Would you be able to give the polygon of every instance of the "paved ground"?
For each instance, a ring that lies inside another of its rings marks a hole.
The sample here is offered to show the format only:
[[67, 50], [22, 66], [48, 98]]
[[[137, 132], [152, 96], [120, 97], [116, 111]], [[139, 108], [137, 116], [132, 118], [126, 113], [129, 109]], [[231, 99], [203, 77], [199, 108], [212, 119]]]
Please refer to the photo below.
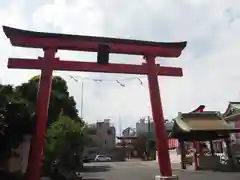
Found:
[[[89, 163], [85, 164], [85, 172], [81, 175], [83, 175], [84, 180], [154, 180], [155, 175], [158, 175], [159, 173], [156, 162], [155, 161], [151, 161], [145, 162], [137, 160], [122, 162], [111, 162], [93, 163]], [[215, 179], [220, 180], [239, 180], [240, 178], [240, 173], [232, 173], [210, 172], [189, 172], [178, 170], [174, 170], [174, 174], [178, 175], [180, 180], [211, 180]], [[176, 165], [172, 167], [175, 168], [179, 168]]]

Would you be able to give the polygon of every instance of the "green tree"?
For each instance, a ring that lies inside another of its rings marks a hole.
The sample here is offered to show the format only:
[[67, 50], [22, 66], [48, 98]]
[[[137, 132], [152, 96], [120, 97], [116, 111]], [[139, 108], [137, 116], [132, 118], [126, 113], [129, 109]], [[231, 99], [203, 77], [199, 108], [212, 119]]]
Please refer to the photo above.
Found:
[[88, 137], [86, 136], [85, 129], [82, 125], [82, 124], [78, 122], [73, 120], [69, 117], [65, 116], [60, 116], [58, 120], [56, 121], [48, 128], [46, 136], [45, 147], [44, 151], [45, 157], [45, 161], [44, 166], [45, 172], [50, 169], [50, 166], [53, 160], [58, 160], [59, 162], [60, 167], [67, 169], [75, 169], [81, 167], [82, 159], [83, 148], [87, 142]]
[[0, 139], [1, 146], [0, 151], [0, 162], [2, 165], [6, 161], [10, 154], [12, 148], [15, 148], [19, 146], [19, 144], [22, 140], [24, 135], [27, 134], [31, 134], [33, 129], [35, 116], [34, 110], [31, 106], [31, 103], [30, 103], [25, 99], [19, 96], [19, 94], [12, 86], [8, 85], [0, 85], [0, 132], [1, 130]]
[[[78, 167], [81, 162], [83, 147], [86, 141], [85, 137], [84, 124], [83, 120], [78, 117], [78, 112], [76, 108], [76, 103], [73, 97], [69, 96], [67, 84], [61, 77], [55, 76], [57, 77], [53, 77], [52, 87], [49, 110], [48, 123], [45, 151], [45, 159], [48, 160], [60, 159], [62, 167], [74, 168]], [[32, 134], [35, 123], [35, 116], [36, 102], [39, 80], [39, 76], [35, 76], [26, 83], [21, 84], [20, 86], [14, 87], [10, 85], [0, 85], [0, 141], [1, 145], [0, 152], [0, 166], [4, 165], [10, 156], [11, 149], [17, 148], [23, 139], [24, 135], [28, 134]], [[58, 117], [60, 113], [62, 116]]]
[[[81, 122], [83, 126], [83, 121], [79, 118], [78, 113], [78, 111], [76, 107], [76, 103], [73, 97], [69, 95], [67, 84], [65, 80], [58, 76], [54, 76], [52, 80], [52, 89], [51, 93], [49, 109], [48, 116], [48, 125], [50, 125], [53, 121], [58, 119], [58, 116], [62, 110], [63, 115], [68, 116], [72, 119]], [[16, 88], [18, 92], [23, 97], [32, 103], [33, 107], [35, 107], [36, 103], [38, 87], [39, 83], [39, 76], [34, 76], [34, 77], [30, 79], [27, 83], [24, 83]]]

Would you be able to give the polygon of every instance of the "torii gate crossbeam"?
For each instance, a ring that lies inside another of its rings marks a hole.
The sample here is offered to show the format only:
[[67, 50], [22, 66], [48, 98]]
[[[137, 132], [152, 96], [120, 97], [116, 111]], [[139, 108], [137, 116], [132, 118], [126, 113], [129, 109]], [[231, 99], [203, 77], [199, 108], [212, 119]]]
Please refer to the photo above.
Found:
[[[155, 57], [176, 57], [180, 56], [182, 51], [186, 46], [186, 42], [165, 43], [141, 41], [122, 39], [84, 36], [36, 32], [17, 29], [3, 26], [3, 30], [13, 46], [32, 48], [41, 48], [44, 52], [44, 56], [36, 59], [9, 58], [8, 65], [9, 68], [27, 69], [41, 69], [41, 75], [37, 100], [37, 115], [35, 132], [32, 137], [31, 145], [28, 164], [27, 175], [28, 180], [38, 180], [40, 176], [40, 169], [42, 158], [42, 149], [43, 149], [49, 101], [50, 96], [53, 70], [94, 72], [111, 73], [137, 74], [146, 75], [148, 76], [150, 98], [154, 123], [155, 133], [158, 152], [158, 159], [160, 172], [163, 177], [171, 177], [172, 173], [168, 149], [167, 137], [166, 137], [162, 107], [158, 81], [158, 75], [165, 76], [182, 76], [182, 69], [174, 67], [165, 67], [155, 64]], [[96, 63], [89, 62], [63, 61], [55, 57], [57, 50], [70, 50], [96, 52], [98, 53], [98, 62]], [[143, 55], [146, 61], [142, 65], [124, 64], [110, 64], [108, 61], [109, 53]]]

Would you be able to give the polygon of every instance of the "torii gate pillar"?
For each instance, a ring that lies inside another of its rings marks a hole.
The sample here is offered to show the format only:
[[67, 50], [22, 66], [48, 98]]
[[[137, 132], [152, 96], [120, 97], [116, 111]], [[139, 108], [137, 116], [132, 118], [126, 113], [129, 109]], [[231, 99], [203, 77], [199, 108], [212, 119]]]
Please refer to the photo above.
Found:
[[155, 134], [157, 147], [158, 151], [158, 159], [160, 171], [162, 176], [168, 176], [166, 177], [172, 176], [171, 166], [170, 159], [168, 151], [168, 141], [166, 135], [163, 112], [160, 93], [158, 78], [155, 68], [156, 64], [155, 63], [155, 57], [153, 56], [146, 56], [146, 62], [148, 70], [148, 75], [147, 73], [148, 80], [150, 99], [154, 124]]
[[44, 56], [41, 61], [43, 62], [43, 67], [41, 71], [40, 81], [39, 83], [36, 106], [36, 121], [35, 130], [32, 136], [29, 155], [27, 170], [27, 179], [29, 180], [33, 180], [39, 178], [41, 175], [41, 168], [40, 169], [35, 167], [36, 165], [41, 167], [43, 162], [43, 151], [45, 135], [47, 118], [48, 118], [48, 110], [50, 98], [52, 82], [52, 77], [53, 69], [52, 62], [55, 61], [55, 56], [56, 50], [54, 49], [45, 49], [44, 52]]

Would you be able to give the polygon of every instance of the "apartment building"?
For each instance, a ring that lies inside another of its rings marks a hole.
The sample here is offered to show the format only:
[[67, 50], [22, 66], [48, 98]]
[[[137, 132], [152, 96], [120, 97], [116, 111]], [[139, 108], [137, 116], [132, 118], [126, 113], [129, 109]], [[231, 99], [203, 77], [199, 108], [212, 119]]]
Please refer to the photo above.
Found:
[[89, 125], [89, 130], [91, 141], [91, 145], [86, 149], [89, 151], [96, 152], [94, 153], [100, 152], [98, 153], [105, 151], [110, 150], [115, 148], [116, 144], [116, 131], [114, 126], [110, 123], [110, 119], [105, 119], [105, 120], [97, 122], [94, 124]]

